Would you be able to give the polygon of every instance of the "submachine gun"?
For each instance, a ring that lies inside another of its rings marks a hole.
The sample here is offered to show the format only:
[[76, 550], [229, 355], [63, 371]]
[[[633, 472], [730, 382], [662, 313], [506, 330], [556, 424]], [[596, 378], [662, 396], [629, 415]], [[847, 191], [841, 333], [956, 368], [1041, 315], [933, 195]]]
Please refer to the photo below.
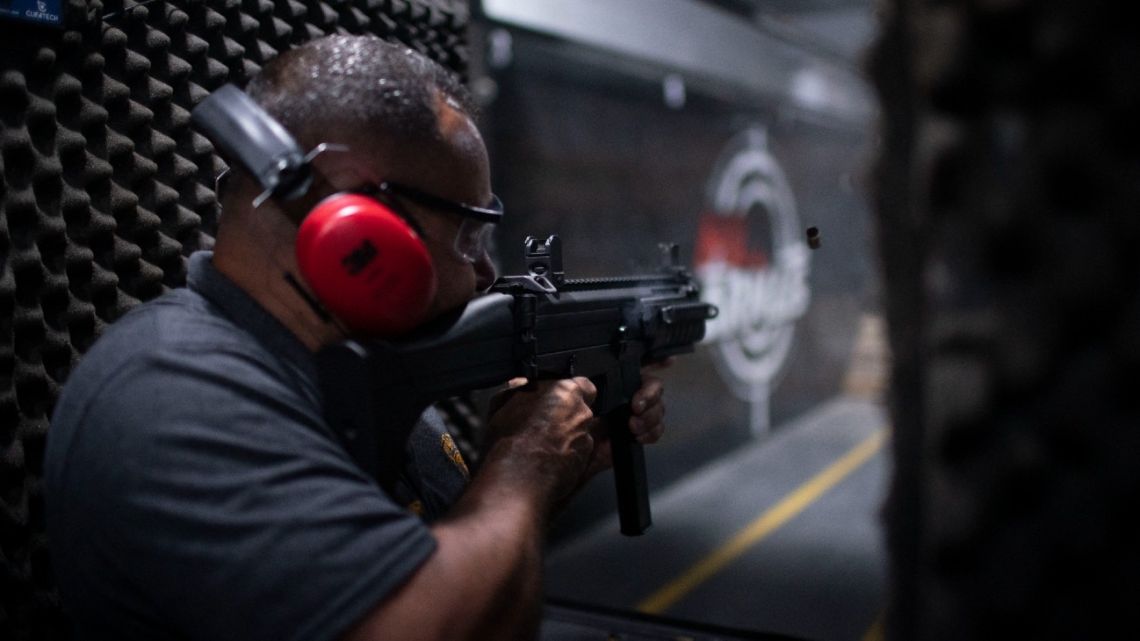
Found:
[[390, 491], [402, 469], [405, 441], [420, 416], [432, 403], [470, 391], [497, 386], [514, 377], [525, 377], [531, 381], [586, 376], [594, 382], [598, 391], [592, 410], [607, 421], [611, 437], [621, 532], [627, 535], [640, 535], [652, 524], [642, 447], [628, 431], [631, 396], [641, 387], [641, 365], [693, 350], [705, 333], [705, 323], [716, 316], [717, 308], [699, 300], [699, 287], [680, 262], [676, 245], [661, 245], [667, 262], [657, 274], [578, 280], [564, 278], [560, 238], [552, 235], [544, 241], [531, 237], [525, 240], [526, 275], [499, 277], [488, 293], [471, 301], [465, 308], [395, 341], [344, 341], [326, 348], [317, 355], [327, 420], [339, 434], [354, 459]]

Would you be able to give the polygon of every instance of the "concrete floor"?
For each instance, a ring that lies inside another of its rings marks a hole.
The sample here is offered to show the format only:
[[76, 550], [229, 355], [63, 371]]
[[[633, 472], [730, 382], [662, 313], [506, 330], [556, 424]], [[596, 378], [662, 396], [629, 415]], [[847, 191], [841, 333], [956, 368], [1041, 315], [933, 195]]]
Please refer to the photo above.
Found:
[[643, 537], [627, 538], [617, 533], [616, 518], [607, 520], [550, 550], [545, 587], [549, 598], [622, 610], [633, 610], [685, 620], [817, 641], [864, 641], [879, 637], [878, 621], [885, 601], [885, 555], [879, 513], [887, 485], [886, 413], [878, 403], [843, 396], [823, 404], [809, 414], [776, 429], [775, 433], [707, 466], [652, 496], [654, 525]]

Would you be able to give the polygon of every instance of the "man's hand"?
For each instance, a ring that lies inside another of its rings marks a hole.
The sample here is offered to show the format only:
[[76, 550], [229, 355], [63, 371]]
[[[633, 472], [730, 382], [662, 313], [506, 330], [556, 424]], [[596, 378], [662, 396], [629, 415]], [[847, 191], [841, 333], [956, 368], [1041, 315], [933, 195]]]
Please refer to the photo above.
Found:
[[643, 444], [651, 444], [657, 442], [664, 433], [664, 423], [665, 407], [663, 395], [665, 390], [663, 380], [647, 373], [649, 367], [643, 369], [642, 378], [642, 386], [634, 395], [631, 401], [631, 416], [629, 426], [631, 432], [637, 441]]
[[594, 421], [590, 407], [598, 390], [588, 378], [577, 377], [554, 381], [542, 381], [531, 387], [525, 387], [523, 378], [513, 380], [508, 389], [493, 401], [489, 425], [491, 444], [488, 456], [509, 471], [508, 480], [519, 482], [528, 489], [546, 491], [544, 498], [548, 505], [564, 497], [577, 486], [595, 450], [594, 438], [590, 430]]
[[[520, 468], [522, 474], [538, 474], [540, 481], [553, 482], [560, 488], [553, 492], [552, 500], [559, 502], [596, 475], [612, 467], [612, 451], [606, 422], [590, 412], [587, 416], [574, 398], [576, 388], [582, 390], [581, 400], [588, 410], [596, 395], [596, 388], [588, 379], [580, 377], [561, 381], [542, 381], [532, 389], [525, 388], [527, 380], [523, 378], [512, 379], [505, 390], [492, 399], [490, 407], [492, 447], [503, 437], [522, 438], [523, 449], [512, 448], [512, 453], [521, 455], [529, 446], [539, 446], [538, 450], [532, 452], [530, 462], [538, 465]], [[671, 359], [662, 363], [649, 365], [642, 369], [642, 387], [632, 396], [629, 429], [638, 442], [648, 445], [657, 442], [664, 433], [664, 382], [650, 372], [666, 368], [673, 363]], [[539, 433], [529, 436], [525, 432], [538, 428]], [[572, 422], [559, 426], [560, 422], [572, 417]], [[553, 461], [548, 455], [558, 452]], [[536, 438], [535, 442], [528, 445], [529, 438]]]
[[[672, 364], [673, 360], [669, 359], [660, 363], [651, 364], [642, 368], [642, 386], [631, 398], [631, 415], [629, 423], [630, 432], [639, 443], [646, 444], [654, 444], [663, 436], [665, 411], [664, 396], [664, 382], [650, 372], [667, 368]], [[595, 418], [590, 424], [590, 432], [594, 439], [594, 451], [589, 464], [579, 486], [600, 473], [612, 467], [612, 451], [607, 425], [601, 418]]]

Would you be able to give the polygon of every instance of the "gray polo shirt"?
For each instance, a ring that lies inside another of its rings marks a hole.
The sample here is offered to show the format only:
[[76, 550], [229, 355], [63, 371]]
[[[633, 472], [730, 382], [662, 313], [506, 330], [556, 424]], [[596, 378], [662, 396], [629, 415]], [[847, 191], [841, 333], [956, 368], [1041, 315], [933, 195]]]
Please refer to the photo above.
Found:
[[313, 357], [296, 338], [243, 291], [211, 267], [209, 253], [192, 256], [188, 286], [135, 309], [108, 329], [72, 374], [55, 409], [48, 440], [44, 477], [49, 545], [64, 604], [75, 621], [80, 639], [334, 640], [412, 575], [436, 544], [425, 523], [380, 490], [348, 457], [323, 420]]

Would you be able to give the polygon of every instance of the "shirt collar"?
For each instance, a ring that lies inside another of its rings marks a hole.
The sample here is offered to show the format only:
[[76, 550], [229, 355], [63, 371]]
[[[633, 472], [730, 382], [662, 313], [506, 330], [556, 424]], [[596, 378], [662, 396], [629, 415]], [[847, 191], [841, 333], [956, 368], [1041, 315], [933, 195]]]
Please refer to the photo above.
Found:
[[212, 263], [213, 251], [200, 251], [192, 254], [189, 259], [187, 284], [189, 289], [201, 295], [220, 309], [224, 315], [236, 325], [246, 330], [270, 350], [307, 374], [315, 376], [315, 366], [313, 356], [300, 339], [239, 286], [215, 268]]

